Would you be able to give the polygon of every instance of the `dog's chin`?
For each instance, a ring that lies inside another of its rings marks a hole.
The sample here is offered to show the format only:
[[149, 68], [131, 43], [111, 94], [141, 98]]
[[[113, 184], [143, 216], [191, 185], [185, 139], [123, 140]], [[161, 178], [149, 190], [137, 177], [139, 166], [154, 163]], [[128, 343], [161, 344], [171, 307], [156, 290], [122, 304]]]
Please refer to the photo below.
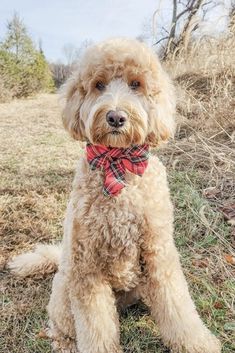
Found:
[[127, 148], [133, 145], [138, 145], [143, 143], [143, 141], [141, 141], [140, 136], [132, 136], [127, 133], [120, 130], [113, 130], [106, 133], [102, 136], [100, 136], [94, 137], [93, 142], [94, 144], [98, 144], [103, 145], [109, 147], [123, 148]]

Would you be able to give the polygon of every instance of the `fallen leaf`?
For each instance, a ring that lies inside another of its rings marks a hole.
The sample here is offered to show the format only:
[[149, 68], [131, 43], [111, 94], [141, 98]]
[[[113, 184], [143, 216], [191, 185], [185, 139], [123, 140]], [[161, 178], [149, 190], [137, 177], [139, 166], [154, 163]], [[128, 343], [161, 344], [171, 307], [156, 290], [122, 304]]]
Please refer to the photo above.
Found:
[[193, 259], [192, 262], [193, 265], [200, 268], [205, 268], [209, 266], [209, 263], [208, 259], [204, 258], [206, 259]]
[[234, 221], [235, 223], [235, 204], [233, 201], [232, 203], [224, 205], [223, 207], [219, 207], [220, 210], [223, 214], [225, 219], [231, 223], [229, 224], [233, 224]]
[[223, 309], [224, 307], [223, 303], [219, 301], [216, 301], [214, 304], [214, 308], [219, 309]]
[[37, 338], [42, 339], [47, 339], [48, 337], [46, 333], [46, 331], [42, 330], [36, 335]]
[[235, 257], [229, 254], [224, 254], [224, 259], [225, 257], [226, 262], [232, 265], [235, 265]]

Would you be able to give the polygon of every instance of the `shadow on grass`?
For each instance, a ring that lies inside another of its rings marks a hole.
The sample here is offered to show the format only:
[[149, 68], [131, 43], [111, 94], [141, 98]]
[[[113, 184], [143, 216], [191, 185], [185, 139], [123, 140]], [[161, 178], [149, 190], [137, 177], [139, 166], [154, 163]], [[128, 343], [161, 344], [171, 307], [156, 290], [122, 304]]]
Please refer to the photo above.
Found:
[[168, 353], [171, 351], [165, 347], [162, 343], [159, 332], [156, 325], [150, 316], [149, 310], [143, 303], [139, 302], [139, 303], [132, 306], [127, 309], [121, 313], [120, 317], [121, 327], [121, 343], [124, 349], [124, 353], [142, 353], [146, 352], [151, 353]]

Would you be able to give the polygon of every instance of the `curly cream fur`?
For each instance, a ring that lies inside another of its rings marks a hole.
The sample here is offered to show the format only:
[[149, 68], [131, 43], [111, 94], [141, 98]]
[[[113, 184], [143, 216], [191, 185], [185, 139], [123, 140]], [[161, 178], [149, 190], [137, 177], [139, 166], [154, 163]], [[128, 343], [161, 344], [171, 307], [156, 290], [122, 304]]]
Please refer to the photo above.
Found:
[[[90, 170], [85, 154], [79, 161], [64, 225], [64, 235], [58, 271], [54, 278], [51, 297], [48, 307], [50, 322], [50, 334], [54, 339], [55, 348], [63, 347], [63, 352], [98, 353], [113, 353], [122, 352], [119, 340], [119, 329], [117, 303], [122, 305], [129, 304], [140, 297], [148, 305], [161, 333], [164, 342], [176, 352], [199, 353], [221, 353], [219, 342], [202, 323], [190, 296], [173, 239], [173, 209], [169, 194], [165, 168], [157, 157], [151, 156], [146, 171], [142, 177], [127, 173], [127, 185], [117, 197], [107, 197], [102, 194], [103, 174], [101, 170]], [[82, 60], [78, 69], [64, 87], [64, 100], [63, 121], [65, 127], [75, 139], [119, 147], [125, 147], [135, 143], [148, 143], [154, 147], [174, 134], [174, 92], [171, 82], [161, 66], [155, 54], [143, 44], [133, 40], [121, 39], [113, 39], [100, 44], [89, 49]], [[120, 135], [113, 135], [105, 119], [108, 110], [125, 111], [128, 117], [127, 121]], [[131, 90], [129, 85], [132, 80], [137, 80], [141, 83], [137, 91]], [[102, 81], [106, 86], [103, 92], [99, 92], [96, 87], [97, 81]], [[70, 342], [65, 341], [65, 337], [70, 337]]]

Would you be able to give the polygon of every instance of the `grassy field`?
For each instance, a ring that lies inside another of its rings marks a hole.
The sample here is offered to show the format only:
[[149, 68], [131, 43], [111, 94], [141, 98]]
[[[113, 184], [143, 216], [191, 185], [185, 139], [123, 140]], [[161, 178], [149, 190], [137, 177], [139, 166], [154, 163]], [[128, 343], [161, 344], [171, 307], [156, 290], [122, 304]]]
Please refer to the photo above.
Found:
[[[2, 306], [1, 311], [1, 331], [0, 352], [23, 353], [51, 352], [49, 340], [42, 338], [40, 332], [46, 327], [47, 321], [46, 307], [49, 297], [52, 277], [44, 279], [18, 279], [9, 274], [5, 266], [8, 259], [15, 255], [31, 248], [38, 242], [51, 242], [62, 238], [62, 223], [76, 164], [80, 151], [79, 144], [71, 140], [63, 130], [59, 114], [56, 95], [42, 95], [32, 99], [20, 100], [0, 105], [1, 141], [1, 251], [0, 257]], [[234, 275], [234, 258], [231, 253], [235, 245], [234, 198], [234, 164], [235, 160], [234, 137], [234, 116], [215, 125], [215, 129], [210, 119], [212, 111], [208, 109], [209, 100], [199, 101], [199, 107], [191, 102], [190, 109], [185, 113], [185, 106], [179, 102], [178, 112], [179, 126], [175, 141], [156, 152], [167, 166], [172, 196], [175, 206], [175, 240], [180, 253], [184, 271], [190, 286], [190, 290], [205, 324], [222, 340], [224, 353], [232, 353], [235, 349], [234, 341], [235, 326], [233, 305], [235, 292]], [[123, 313], [121, 320], [121, 341], [126, 353], [158, 353], [169, 352], [161, 343], [158, 330], [145, 307], [138, 305]], [[202, 129], [202, 114], [206, 115], [205, 109], [208, 113], [208, 121], [203, 125], [211, 128]], [[188, 87], [188, 97], [192, 97], [192, 86]]]

